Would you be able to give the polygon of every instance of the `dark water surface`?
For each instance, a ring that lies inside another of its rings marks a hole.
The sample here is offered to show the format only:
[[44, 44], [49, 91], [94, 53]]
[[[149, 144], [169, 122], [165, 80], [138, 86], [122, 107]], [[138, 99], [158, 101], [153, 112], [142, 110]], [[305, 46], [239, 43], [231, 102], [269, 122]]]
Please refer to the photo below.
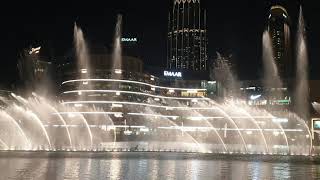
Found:
[[43, 179], [52, 180], [75, 179], [87, 180], [112, 179], [128, 179], [132, 180], [149, 179], [179, 179], [183, 180], [188, 179], [204, 180], [221, 179], [236, 179], [234, 180], [246, 179], [320, 179], [320, 165], [309, 162], [292, 162], [284, 161], [280, 162], [274, 161], [266, 162], [255, 160], [240, 159], [234, 160], [222, 158], [221, 159], [204, 157], [197, 157], [197, 155], [179, 154], [171, 153], [167, 154], [151, 153], [112, 153], [97, 156], [93, 155], [77, 155], [73, 157], [72, 155], [36, 155], [29, 153], [10, 154], [2, 153], [0, 156], [0, 179], [14, 179]]

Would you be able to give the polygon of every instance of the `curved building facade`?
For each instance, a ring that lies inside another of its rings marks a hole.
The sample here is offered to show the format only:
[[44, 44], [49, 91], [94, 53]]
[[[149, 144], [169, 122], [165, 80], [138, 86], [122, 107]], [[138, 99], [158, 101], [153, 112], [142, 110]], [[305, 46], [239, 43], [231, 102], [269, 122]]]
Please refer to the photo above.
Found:
[[[63, 71], [65, 75], [62, 77], [60, 98], [63, 104], [67, 107], [65, 111], [60, 111], [61, 116], [69, 116], [75, 113], [83, 115], [92, 129], [96, 128], [102, 131], [100, 127], [105, 127], [106, 131], [111, 128], [115, 130], [117, 134], [117, 142], [126, 141], [150, 141], [154, 140], [161, 141], [175, 141], [177, 137], [175, 133], [182, 137], [180, 129], [171, 129], [174, 122], [181, 126], [186, 120], [191, 121], [193, 115], [191, 111], [207, 111], [212, 108], [197, 105], [196, 103], [205, 100], [207, 95], [207, 89], [199, 87], [191, 88], [181, 88], [172, 86], [168, 87], [162, 83], [163, 80], [155, 76], [137, 71], [125, 71], [130, 68], [123, 66], [123, 70], [116, 69], [112, 70], [104, 66], [104, 61], [100, 61], [93, 57], [91, 64], [95, 64], [91, 70], [90, 78], [86, 79], [81, 79], [80, 72], [76, 72], [72, 65], [65, 66]], [[112, 122], [112, 126], [103, 120], [107, 116]], [[122, 64], [131, 66], [129, 62]]]
[[201, 8], [200, 0], [174, 0], [173, 3], [171, 12], [169, 14], [168, 26], [167, 57], [167, 69], [176, 69], [187, 70], [202, 71], [207, 70], [207, 63], [208, 59], [207, 48], [207, 38], [206, 15], [206, 11]]

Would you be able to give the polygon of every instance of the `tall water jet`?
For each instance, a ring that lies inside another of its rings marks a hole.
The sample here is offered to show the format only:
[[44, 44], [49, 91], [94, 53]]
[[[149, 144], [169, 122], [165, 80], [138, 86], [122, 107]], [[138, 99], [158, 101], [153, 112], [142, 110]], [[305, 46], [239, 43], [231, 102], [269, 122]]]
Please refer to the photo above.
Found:
[[282, 82], [280, 77], [279, 74], [277, 65], [274, 59], [274, 55], [272, 47], [272, 40], [268, 31], [265, 31], [263, 34], [263, 40], [262, 44], [263, 52], [263, 60], [264, 70], [263, 83], [266, 88], [281, 88], [282, 86]]
[[297, 60], [296, 77], [296, 83], [294, 107], [295, 107], [295, 112], [300, 116], [305, 119], [308, 118], [309, 114], [309, 106], [308, 102], [309, 98], [309, 93], [308, 72], [308, 59], [306, 41], [306, 36], [304, 20], [303, 16], [302, 7], [300, 7], [300, 11], [299, 18], [297, 36], [297, 43], [296, 50], [297, 54], [296, 55], [297, 57], [296, 62]]
[[90, 69], [89, 62], [90, 62], [87, 45], [84, 38], [83, 31], [78, 27], [76, 23], [74, 25], [74, 40], [75, 50], [77, 61], [78, 69], [80, 70], [81, 74], [81, 78], [85, 78], [89, 77], [90, 73]]
[[227, 98], [233, 97], [237, 97], [239, 96], [239, 92], [240, 86], [234, 73], [232, 70], [232, 66], [230, 60], [232, 56], [232, 55], [227, 56], [227, 57], [222, 55], [218, 52], [216, 52], [217, 56], [213, 64], [213, 71], [211, 75], [210, 73], [211, 79], [217, 80], [217, 86], [222, 86], [222, 88], [218, 88], [218, 89], [223, 89], [218, 92], [219, 96], [224, 97], [229, 97]]
[[[90, 62], [89, 53], [86, 42], [84, 38], [83, 31], [78, 27], [76, 23], [74, 25], [74, 39], [75, 53], [77, 61], [77, 73], [79, 73], [81, 79], [89, 79], [90, 77], [91, 70], [90, 67]], [[91, 89], [89, 85], [90, 84], [87, 84], [83, 83], [79, 85], [79, 89]], [[81, 95], [80, 98], [82, 97]]]
[[121, 45], [122, 27], [122, 15], [118, 15], [117, 17], [117, 21], [115, 29], [114, 46], [112, 58], [112, 70], [114, 70], [115, 75], [114, 75], [115, 77], [120, 79], [121, 75], [122, 63], [122, 50]]

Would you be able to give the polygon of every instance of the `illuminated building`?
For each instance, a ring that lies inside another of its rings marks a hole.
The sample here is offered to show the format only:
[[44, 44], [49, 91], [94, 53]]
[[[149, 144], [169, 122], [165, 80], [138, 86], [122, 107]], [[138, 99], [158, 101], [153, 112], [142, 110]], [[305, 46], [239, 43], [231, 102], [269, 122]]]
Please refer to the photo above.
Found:
[[[143, 64], [141, 59], [135, 57], [127, 56], [122, 56], [122, 70], [112, 69], [112, 56], [108, 55], [105, 50], [93, 49], [90, 53], [90, 65], [91, 69], [86, 71], [76, 69], [76, 62], [72, 56], [66, 57], [67, 60], [62, 63], [58, 66], [60, 77], [60, 100], [69, 107], [77, 109], [74, 111], [85, 115], [91, 125], [90, 117], [93, 117], [107, 114], [113, 121], [120, 139], [129, 137], [123, 133], [128, 133], [129, 129], [125, 129], [126, 125], [130, 125], [130, 130], [134, 133], [140, 133], [147, 128], [151, 128], [154, 126], [162, 126], [166, 127], [165, 118], [175, 119], [179, 125], [184, 121], [188, 121], [187, 116], [193, 117], [185, 113], [192, 110], [202, 112], [212, 110], [212, 107], [199, 106], [197, 103], [206, 103], [208, 94], [214, 93], [213, 82], [206, 80], [189, 80], [187, 72], [173, 71], [162, 69], [162, 74], [158, 75], [154, 70], [152, 74], [143, 71]], [[151, 120], [157, 120], [155, 124], [150, 127], [146, 126], [146, 119]], [[89, 79], [81, 79], [81, 73], [87, 73], [90, 72]], [[97, 112], [90, 112], [87, 107], [96, 109]], [[69, 112], [59, 112], [63, 115]], [[105, 125], [103, 120], [100, 125]]]
[[201, 8], [200, 0], [174, 0], [172, 9], [169, 14], [168, 27], [167, 56], [167, 68], [170, 69], [184, 70], [203, 71], [207, 70], [207, 62], [208, 58], [207, 49], [207, 39], [206, 16], [206, 11]]
[[281, 76], [281, 77], [286, 78], [290, 77], [291, 74], [292, 76], [292, 65], [293, 63], [291, 59], [290, 50], [290, 21], [289, 16], [285, 8], [279, 5], [276, 5], [271, 7], [270, 12], [268, 19], [268, 30], [272, 39], [272, 44], [273, 48], [274, 58], [278, 66], [279, 72]]

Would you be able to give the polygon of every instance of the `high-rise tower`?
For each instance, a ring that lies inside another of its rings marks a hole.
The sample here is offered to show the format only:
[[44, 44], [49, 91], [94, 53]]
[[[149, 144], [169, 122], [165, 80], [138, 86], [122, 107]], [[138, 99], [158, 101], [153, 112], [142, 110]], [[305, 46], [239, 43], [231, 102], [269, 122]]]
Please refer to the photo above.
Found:
[[289, 78], [292, 74], [292, 66], [293, 62], [291, 61], [290, 40], [290, 23], [289, 16], [286, 9], [283, 7], [279, 5], [275, 5], [271, 7], [269, 16], [268, 21], [268, 30], [272, 39], [272, 44], [273, 48], [274, 58], [278, 66], [279, 74], [280, 74], [282, 78]]
[[201, 8], [200, 0], [174, 0], [172, 8], [169, 14], [168, 27], [167, 55], [167, 68], [170, 69], [186, 70], [201, 71], [207, 70], [207, 62], [208, 58], [207, 51], [207, 40], [206, 17], [206, 11]]

